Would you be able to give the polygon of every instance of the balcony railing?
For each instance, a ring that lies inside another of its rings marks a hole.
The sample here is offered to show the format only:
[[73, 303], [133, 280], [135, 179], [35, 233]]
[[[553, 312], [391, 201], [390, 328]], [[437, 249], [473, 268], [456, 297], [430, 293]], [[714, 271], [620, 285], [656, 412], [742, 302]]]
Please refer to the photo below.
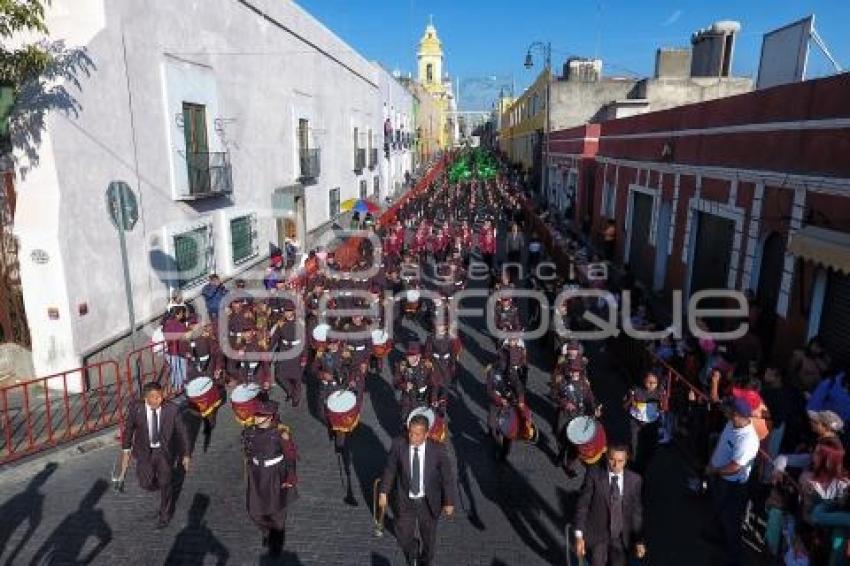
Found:
[[319, 177], [321, 172], [321, 150], [318, 148], [312, 148], [310, 149], [300, 149], [299, 152], [300, 174], [300, 179], [304, 180], [315, 179]]
[[378, 148], [370, 148], [369, 153], [369, 168], [374, 170], [377, 165], [378, 161]]
[[358, 172], [362, 172], [366, 165], [366, 148], [355, 148], [354, 153], [354, 171]]
[[181, 197], [187, 200], [214, 197], [226, 194], [232, 193], [232, 173], [228, 152], [187, 152], [186, 157], [189, 185], [189, 193]]

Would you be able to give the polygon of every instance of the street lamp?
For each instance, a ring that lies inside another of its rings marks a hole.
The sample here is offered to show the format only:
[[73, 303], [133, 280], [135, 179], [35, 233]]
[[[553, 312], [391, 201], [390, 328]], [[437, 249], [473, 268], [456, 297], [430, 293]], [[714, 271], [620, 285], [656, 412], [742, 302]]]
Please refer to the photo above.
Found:
[[544, 137], [543, 141], [544, 145], [541, 167], [541, 175], [539, 192], [545, 203], [548, 201], [547, 189], [549, 161], [549, 139], [551, 112], [550, 108], [551, 72], [551, 42], [544, 43], [537, 41], [529, 45], [525, 59], [524, 65], [526, 69], [531, 69], [534, 65], [532, 54], [532, 49], [538, 49], [542, 51], [545, 60], [546, 82], [546, 94], [545, 98], [546, 110], [546, 116], [544, 130]]

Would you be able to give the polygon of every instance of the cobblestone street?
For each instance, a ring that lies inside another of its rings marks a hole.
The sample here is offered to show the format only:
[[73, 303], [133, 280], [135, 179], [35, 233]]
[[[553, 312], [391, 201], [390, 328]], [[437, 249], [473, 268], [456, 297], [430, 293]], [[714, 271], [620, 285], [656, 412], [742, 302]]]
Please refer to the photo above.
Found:
[[[155, 531], [157, 497], [139, 489], [132, 467], [123, 494], [112, 493], [108, 481], [119, 449], [110, 435], [107, 446], [53, 465], [49, 455], [22, 465], [40, 473], [29, 478], [12, 468], [0, 477], [0, 547], [5, 564], [69, 564], [89, 561], [94, 564], [303, 564], [312, 565], [403, 564], [403, 557], [392, 535], [392, 518], [388, 517], [385, 537], [375, 538], [372, 516], [373, 481], [381, 472], [391, 437], [398, 433], [399, 414], [387, 364], [382, 379], [371, 377], [360, 425], [352, 435], [351, 497], [347, 497], [344, 474], [323, 426], [316, 420], [312, 406], [284, 407], [282, 420], [292, 426], [299, 449], [299, 499], [289, 512], [284, 556], [274, 561], [264, 556], [259, 535], [246, 513], [239, 431], [228, 405], [221, 409], [209, 452], [196, 445], [191, 473], [183, 480], [173, 522], [163, 531]], [[493, 341], [484, 329], [484, 318], [469, 318], [460, 326], [464, 345], [458, 391], [449, 401], [449, 446], [456, 460], [460, 500], [454, 519], [440, 521], [437, 562], [446, 565], [505, 565], [566, 564], [565, 531], [583, 477], [569, 478], [551, 463], [556, 451], [549, 424], [554, 414], [545, 387], [552, 360], [543, 345], [531, 343], [528, 400], [541, 434], [537, 445], [517, 444], [504, 465], [496, 462], [493, 441], [486, 435], [486, 395], [483, 370], [494, 354]], [[652, 465], [647, 489], [650, 504], [646, 512], [651, 564], [709, 564], [716, 558], [698, 537], [701, 518], [710, 515], [684, 493], [685, 466], [674, 449], [660, 449]], [[625, 416], [620, 406], [625, 386], [607, 353], [597, 345], [590, 350], [593, 385], [604, 407], [609, 438], [625, 439]], [[425, 338], [425, 330], [406, 322], [390, 360], [397, 361], [402, 345], [415, 335]], [[473, 299], [467, 307], [484, 307], [484, 299]], [[276, 388], [273, 397], [281, 399], [281, 391]]]

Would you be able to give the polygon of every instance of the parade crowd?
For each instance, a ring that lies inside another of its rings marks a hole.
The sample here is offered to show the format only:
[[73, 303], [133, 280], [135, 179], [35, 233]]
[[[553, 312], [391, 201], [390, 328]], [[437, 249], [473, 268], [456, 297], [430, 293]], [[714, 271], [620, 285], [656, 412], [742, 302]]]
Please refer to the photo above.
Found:
[[[834, 541], [849, 523], [843, 424], [850, 415], [850, 390], [816, 337], [783, 369], [765, 359], [758, 329], [763, 320], [756, 297], [751, 297], [748, 335], [729, 343], [687, 334], [645, 343], [622, 335], [603, 342], [583, 343], [569, 333], [589, 329], [585, 312], [604, 315], [609, 303], [576, 296], [556, 303], [560, 292], [590, 284], [581, 279], [582, 266], [611, 259], [616, 233], [606, 226], [599, 255], [575, 233], [570, 242], [570, 268], [545, 279], [535, 267], [551, 258], [538, 227], [529, 220], [536, 208], [518, 180], [504, 165], [494, 178], [451, 181], [444, 174], [379, 217], [369, 214], [351, 224], [357, 230], [333, 250], [310, 250], [294, 276], [292, 262], [276, 256], [258, 295], [240, 281], [229, 291], [215, 274], [201, 292], [204, 308], [196, 310], [176, 293], [162, 324], [169, 371], [159, 380], [144, 384], [141, 397], [130, 404], [123, 434], [123, 473], [134, 458], [140, 487], [161, 492], [157, 526], [167, 526], [173, 512], [171, 481], [175, 462], [189, 471], [192, 452], [184, 421], [192, 418], [202, 423], [204, 451], [212, 443], [218, 411], [227, 401], [242, 428], [247, 510], [271, 555], [279, 555], [284, 545], [286, 510], [298, 497], [297, 441], [284, 423], [286, 412], [270, 395], [276, 384], [291, 407], [307, 402], [314, 407], [344, 465], [350, 464], [349, 435], [358, 425], [369, 379], [381, 379], [387, 365], [397, 394], [403, 434], [393, 441], [379, 485], [375, 521], [382, 524], [385, 509], [393, 507], [395, 535], [409, 563], [433, 564], [438, 517], [452, 515], [457, 497], [452, 455], [444, 443], [449, 432], [447, 408], [452, 401], [464, 345], [451, 312], [466, 289], [485, 289], [495, 353], [481, 376], [490, 404], [486, 424], [494, 446], [494, 467], [509, 457], [516, 442], [537, 443], [540, 426], [526, 403], [530, 359], [524, 331], [535, 327], [543, 308], [551, 308], [550, 329], [541, 340], [554, 363], [547, 387], [555, 416], [549, 426], [557, 443], [556, 463], [568, 478], [585, 476], [572, 518], [572, 551], [594, 565], [624, 565], [633, 559], [653, 561], [643, 536], [643, 479], [659, 446], [676, 443], [690, 458], [693, 494], [710, 498], [716, 518], [705, 536], [721, 544], [730, 564], [743, 563], [745, 523], [769, 552], [790, 565], [815, 564], [846, 551]], [[595, 355], [615, 358], [629, 384], [623, 404], [629, 419], [626, 438], [614, 438], [605, 432], [606, 409], [597, 401], [591, 369]], [[601, 285], [618, 303], [628, 291], [633, 307], [632, 326], [648, 330], [666, 327], [627, 268], [616, 274], [612, 273]], [[423, 326], [428, 339], [394, 344], [404, 319]], [[511, 293], [519, 289], [539, 291], [550, 302], [542, 306]], [[315, 398], [305, 399], [302, 384], [314, 379]], [[702, 320], [702, 330], [716, 329], [714, 320]], [[397, 362], [390, 354], [396, 348], [404, 352]], [[186, 399], [183, 411], [170, 398]], [[483, 287], [473, 283], [483, 273]]]

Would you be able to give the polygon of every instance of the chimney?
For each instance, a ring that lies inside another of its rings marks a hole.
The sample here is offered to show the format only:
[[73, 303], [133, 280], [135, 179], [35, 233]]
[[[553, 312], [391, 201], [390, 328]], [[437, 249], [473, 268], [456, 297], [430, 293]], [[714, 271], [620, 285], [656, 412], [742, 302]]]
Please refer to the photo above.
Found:
[[659, 79], [668, 78], [675, 78], [684, 79], [689, 77], [691, 72], [692, 56], [690, 48], [659, 48], [656, 53], [655, 78]]
[[691, 71], [691, 77], [730, 77], [735, 36], [741, 29], [740, 23], [735, 21], [717, 21], [709, 28], [702, 29], [692, 35], [691, 41], [693, 48], [692, 52]]
[[602, 73], [602, 61], [599, 59], [594, 59], [570, 57], [564, 65], [564, 75], [567, 81], [594, 82], [599, 81]]

